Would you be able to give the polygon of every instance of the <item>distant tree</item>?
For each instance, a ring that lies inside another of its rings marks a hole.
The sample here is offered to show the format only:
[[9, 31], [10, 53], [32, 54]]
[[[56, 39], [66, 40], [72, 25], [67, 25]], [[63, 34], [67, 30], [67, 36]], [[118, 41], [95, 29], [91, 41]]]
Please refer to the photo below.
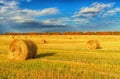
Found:
[[68, 32], [64, 32], [61, 34], [65, 35], [68, 35]]
[[51, 35], [51, 33], [49, 32], [46, 32], [42, 33], [42, 35]]
[[61, 33], [59, 32], [53, 32], [52, 35], [61, 35]]
[[5, 33], [5, 35], [20, 35], [22, 33], [12, 32], [9, 32]]
[[83, 35], [83, 32], [75, 32], [75, 35]]
[[119, 32], [97, 32], [94, 34], [99, 35], [115, 35]]
[[95, 33], [93, 32], [85, 32], [84, 35], [95, 35]]
[[120, 32], [116, 32], [118, 31], [114, 32], [114, 35], [120, 35]]

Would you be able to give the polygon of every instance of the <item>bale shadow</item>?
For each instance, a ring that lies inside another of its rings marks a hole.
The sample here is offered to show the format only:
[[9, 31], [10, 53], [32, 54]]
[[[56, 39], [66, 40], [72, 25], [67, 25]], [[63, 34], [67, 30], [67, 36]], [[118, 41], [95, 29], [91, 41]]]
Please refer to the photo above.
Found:
[[102, 49], [102, 47], [97, 48], [100, 49]]
[[48, 53], [42, 53], [37, 55], [36, 58], [40, 58], [44, 57], [51, 56], [55, 55], [57, 53], [53, 53], [52, 52]]

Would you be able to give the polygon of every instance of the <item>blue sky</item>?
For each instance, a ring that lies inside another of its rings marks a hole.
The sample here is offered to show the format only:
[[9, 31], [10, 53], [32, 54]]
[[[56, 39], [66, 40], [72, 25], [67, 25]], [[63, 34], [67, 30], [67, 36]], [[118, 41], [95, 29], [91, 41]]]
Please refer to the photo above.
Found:
[[1, 33], [8, 32], [49, 32], [53, 32], [57, 31], [61, 32], [68, 31], [80, 31], [84, 32], [89, 31], [119, 31], [120, 29], [120, 1], [118, 0], [0, 0], [0, 31]]

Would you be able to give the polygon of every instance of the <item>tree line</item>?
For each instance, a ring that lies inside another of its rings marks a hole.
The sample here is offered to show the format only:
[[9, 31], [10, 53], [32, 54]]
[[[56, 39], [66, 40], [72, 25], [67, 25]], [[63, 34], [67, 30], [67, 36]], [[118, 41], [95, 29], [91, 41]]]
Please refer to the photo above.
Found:
[[44, 33], [36, 32], [31, 32], [21, 33], [13, 32], [1, 33], [1, 35], [120, 35], [120, 32], [116, 32], [118, 31], [114, 32], [61, 32], [63, 33], [59, 32], [42, 32]]

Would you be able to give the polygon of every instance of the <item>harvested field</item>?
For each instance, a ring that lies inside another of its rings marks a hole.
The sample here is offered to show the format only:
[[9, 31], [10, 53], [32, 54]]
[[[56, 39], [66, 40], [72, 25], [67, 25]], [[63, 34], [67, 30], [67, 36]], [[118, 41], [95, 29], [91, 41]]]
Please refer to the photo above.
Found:
[[[0, 79], [120, 79], [120, 36], [114, 36], [110, 35], [108, 36], [102, 35], [104, 36], [88, 35], [35, 35], [31, 37], [32, 36], [23, 35], [15, 36], [15, 38], [20, 37], [17, 39], [23, 39], [24, 41], [26, 36], [27, 40], [31, 40], [37, 44], [38, 50], [37, 56], [35, 59], [31, 59], [24, 61], [15, 61], [9, 60], [7, 56], [8, 54], [8, 50], [10, 43], [14, 40], [12, 35], [10, 36], [9, 34], [8, 36], [2, 35], [4, 36], [0, 36], [0, 41], [1, 39], [0, 46]], [[88, 49], [86, 42], [92, 39], [97, 40], [98, 40], [102, 49], [92, 50]], [[46, 38], [47, 42], [46, 44], [41, 43], [41, 39], [42, 40]]]

